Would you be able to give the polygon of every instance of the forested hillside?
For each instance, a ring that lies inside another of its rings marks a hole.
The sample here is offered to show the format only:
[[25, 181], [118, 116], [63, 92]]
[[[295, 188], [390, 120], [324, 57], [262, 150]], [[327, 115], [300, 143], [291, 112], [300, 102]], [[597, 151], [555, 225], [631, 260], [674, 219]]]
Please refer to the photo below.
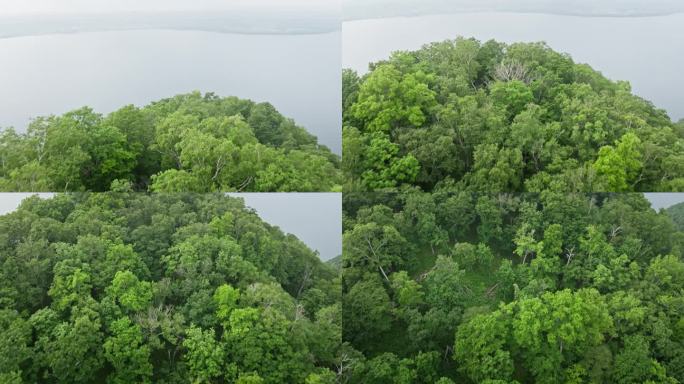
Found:
[[135, 190], [165, 192], [258, 191], [332, 191], [341, 185], [339, 157], [317, 143], [317, 139], [291, 120], [282, 116], [269, 103], [258, 103], [233, 97], [221, 98], [211, 93], [203, 95], [196, 92], [157, 101], [141, 108], [130, 105], [104, 116], [86, 107], [57, 116], [35, 117], [24, 134], [8, 128], [0, 133], [0, 191], [108, 191], [112, 182], [124, 180], [133, 183]]
[[668, 208], [667, 211], [668, 215], [670, 216], [677, 226], [679, 230], [684, 231], [684, 203], [680, 203], [675, 205]]
[[101, 194], [61, 194], [45, 201], [35, 197], [25, 200], [16, 211], [0, 217], [0, 383], [298, 383], [334, 383], [341, 337], [340, 274], [321, 262], [301, 241], [262, 221], [241, 199], [220, 195], [105, 193]]
[[642, 194], [561, 194], [552, 192], [519, 194], [475, 194], [441, 187], [432, 193], [409, 190], [399, 193], [350, 193], [344, 195], [343, 336], [349, 361], [348, 383], [632, 383], [684, 383], [684, 235], [665, 212], [656, 213]]
[[370, 190], [389, 189], [408, 184], [431, 190], [441, 183], [457, 183], [461, 189], [472, 191], [532, 191], [553, 190], [563, 192], [684, 191], [684, 133], [681, 122], [676, 126], [664, 111], [633, 94], [629, 82], [609, 80], [586, 64], [577, 64], [568, 55], [555, 52], [543, 43], [517, 43], [509, 45], [493, 41], [482, 43], [474, 39], [460, 38], [426, 45], [421, 50], [395, 52], [390, 58], [370, 65], [370, 72], [360, 77], [352, 70], [343, 70], [343, 167], [346, 190]]

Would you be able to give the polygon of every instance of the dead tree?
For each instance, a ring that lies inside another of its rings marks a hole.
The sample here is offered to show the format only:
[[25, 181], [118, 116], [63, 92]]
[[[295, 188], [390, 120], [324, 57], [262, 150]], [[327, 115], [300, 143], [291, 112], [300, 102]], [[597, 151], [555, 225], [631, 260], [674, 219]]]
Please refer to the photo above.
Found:
[[567, 267], [571, 261], [575, 254], [574, 251], [574, 247], [571, 248], [566, 250], [565, 256], [567, 260], [566, 265]]
[[535, 80], [534, 76], [530, 72], [528, 68], [524, 64], [514, 60], [509, 60], [499, 63], [494, 69], [493, 78], [496, 80], [505, 82], [517, 80], [522, 82], [528, 84]]

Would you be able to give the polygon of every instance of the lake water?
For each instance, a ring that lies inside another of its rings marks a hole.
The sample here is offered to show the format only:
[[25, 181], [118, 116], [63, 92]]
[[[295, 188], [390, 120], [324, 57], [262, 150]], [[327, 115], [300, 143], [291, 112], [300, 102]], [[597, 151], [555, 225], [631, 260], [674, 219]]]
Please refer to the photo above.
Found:
[[270, 102], [284, 115], [293, 119], [337, 153], [341, 153], [341, 40], [340, 31], [318, 34], [296, 35], [250, 35], [192, 31], [154, 30], [43, 35], [0, 39], [0, 127], [13, 126], [22, 132], [32, 116], [59, 114], [88, 104], [98, 112], [106, 113], [128, 104], [143, 105], [155, 100], [194, 90]]
[[504, 13], [467, 13], [459, 14], [373, 19], [344, 22], [342, 29], [343, 52], [342, 61], [344, 67], [366, 73], [368, 63], [389, 57], [390, 52], [398, 50], [414, 50], [429, 42], [452, 39], [458, 36], [474, 37], [482, 41], [494, 39], [508, 43], [522, 41], [546, 41], [553, 50], [569, 53], [576, 62], [587, 63], [610, 79], [630, 81], [634, 93], [653, 102], [657, 107], [665, 109], [675, 121], [684, 117], [684, 75], [682, 69], [684, 65], [684, 14], [652, 17], [585, 17], [538, 14]]

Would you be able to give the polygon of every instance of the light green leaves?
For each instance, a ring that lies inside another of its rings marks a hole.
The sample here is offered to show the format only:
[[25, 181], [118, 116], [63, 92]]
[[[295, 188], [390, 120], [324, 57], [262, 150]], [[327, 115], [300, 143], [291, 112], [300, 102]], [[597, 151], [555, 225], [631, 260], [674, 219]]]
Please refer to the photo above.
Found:
[[609, 146], [601, 147], [596, 161], [593, 166], [599, 178], [599, 185], [596, 187], [600, 190], [620, 192], [630, 190], [632, 185], [636, 180], [642, 167], [641, 141], [634, 133], [627, 133], [619, 140], [615, 142], [615, 147]]
[[187, 350], [186, 359], [190, 373], [192, 382], [197, 384], [204, 383], [209, 383], [215, 378], [222, 376], [225, 354], [222, 348], [216, 340], [214, 330], [203, 330], [200, 328], [192, 327], [187, 330], [187, 337], [182, 344]]
[[408, 74], [404, 75], [392, 65], [385, 64], [377, 67], [362, 84], [359, 90], [357, 102], [351, 107], [352, 117], [366, 123], [368, 130], [375, 131], [389, 132], [392, 128], [403, 126], [419, 127], [427, 121], [427, 112], [436, 104], [435, 95], [421, 79], [425, 77], [424, 73]]
[[140, 327], [131, 323], [129, 317], [125, 317], [113, 322], [111, 326], [112, 335], [104, 342], [104, 356], [113, 366], [115, 370], [114, 375], [110, 376], [109, 382], [116, 384], [129, 382], [133, 380], [139, 383], [149, 383], [152, 375], [153, 366], [150, 362], [150, 348], [144, 344]]
[[151, 303], [152, 297], [152, 290], [150, 282], [143, 281], [139, 281], [135, 275], [129, 271], [120, 271], [116, 273], [111, 285], [107, 290], [108, 294], [115, 298], [125, 310], [132, 311], [139, 311], [145, 309]]

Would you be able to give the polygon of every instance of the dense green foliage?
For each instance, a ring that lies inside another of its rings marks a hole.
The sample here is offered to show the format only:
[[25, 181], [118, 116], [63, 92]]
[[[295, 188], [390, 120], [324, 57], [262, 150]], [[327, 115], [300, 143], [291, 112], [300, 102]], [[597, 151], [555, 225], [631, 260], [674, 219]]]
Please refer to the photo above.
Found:
[[669, 215], [681, 231], [684, 231], [684, 203], [680, 203], [675, 205], [668, 208], [667, 211], [668, 215]]
[[539, 192], [545, 190], [564, 192], [684, 191], [684, 133], [682, 122], [674, 124], [663, 110], [632, 94], [629, 83], [610, 81], [587, 65], [574, 63], [569, 56], [555, 52], [542, 43], [519, 43], [507, 45], [493, 41], [482, 43], [473, 39], [459, 39], [430, 44], [414, 52], [396, 52], [387, 60], [369, 65], [371, 70], [361, 78], [352, 70], [343, 70], [343, 171], [345, 175], [345, 190], [380, 190], [408, 184], [430, 191], [441, 183], [456, 182], [464, 190], [483, 192]]
[[242, 200], [221, 195], [105, 193], [101, 194], [63, 194], [43, 201], [35, 196], [24, 201], [16, 211], [0, 217], [0, 383], [306, 383], [333, 384], [341, 341], [340, 274], [321, 262], [316, 254], [293, 236], [263, 222]]
[[176, 192], [247, 191], [329, 191], [340, 187], [339, 157], [317, 143], [316, 138], [279, 113], [268, 103], [256, 103], [234, 97], [220, 98], [213, 94], [196, 92], [154, 102], [141, 108], [130, 105], [103, 116], [86, 107], [57, 116], [39, 117], [33, 120], [24, 134], [9, 129], [0, 132], [0, 191], [108, 191], [113, 182], [130, 181], [139, 191]]
[[665, 212], [656, 213], [642, 194], [563, 194], [552, 192], [517, 194], [473, 194], [455, 189], [439, 188], [431, 194], [413, 189], [397, 193], [349, 193], [344, 195], [343, 310], [343, 337], [350, 359], [346, 375], [349, 383], [609, 383], [684, 383], [684, 235]]

